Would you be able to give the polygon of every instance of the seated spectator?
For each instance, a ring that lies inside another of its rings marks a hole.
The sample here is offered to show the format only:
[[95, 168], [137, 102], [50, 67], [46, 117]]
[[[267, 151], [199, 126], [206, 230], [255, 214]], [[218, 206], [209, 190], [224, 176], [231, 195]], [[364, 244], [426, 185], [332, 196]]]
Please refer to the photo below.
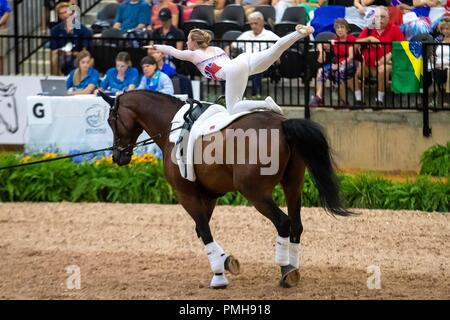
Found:
[[160, 0], [159, 3], [153, 5], [152, 10], [151, 9], [152, 14], [151, 25], [153, 30], [162, 27], [162, 22], [159, 17], [159, 13], [162, 8], [167, 8], [170, 10], [171, 14], [172, 24], [174, 27], [178, 27], [179, 21], [179, 12], [178, 8], [176, 4], [174, 4], [172, 0]]
[[328, 0], [299, 0], [299, 6], [304, 7], [306, 12], [307, 21], [311, 20], [310, 19], [310, 13], [320, 7], [327, 4]]
[[189, 20], [192, 13], [194, 7], [198, 5], [210, 5], [214, 6], [214, 10], [215, 18], [216, 21], [219, 21], [220, 19], [221, 14], [225, 6], [230, 3], [234, 3], [234, 1], [228, 0], [187, 0], [186, 5], [183, 10], [183, 21], [187, 21]]
[[78, 53], [83, 49], [89, 49], [91, 45], [91, 38], [92, 34], [87, 27], [81, 24], [79, 29], [73, 27], [69, 10], [70, 4], [66, 2], [61, 2], [56, 7], [56, 12], [61, 20], [62, 21], [51, 29], [51, 40], [50, 44], [51, 52], [51, 73], [54, 75], [59, 75], [61, 71], [66, 76], [74, 67], [74, 62]]
[[446, 45], [438, 45], [441, 44], [450, 44], [450, 17], [445, 17], [439, 22], [438, 29], [442, 36], [437, 39], [437, 43], [435, 52], [431, 59], [431, 63], [430, 67], [432, 71], [433, 79], [437, 86], [440, 91], [445, 91], [449, 94], [450, 88], [448, 75], [450, 63], [450, 46]]
[[173, 46], [180, 50], [184, 49], [183, 48], [183, 41], [174, 41], [176, 40], [185, 39], [184, 32], [172, 24], [172, 14], [169, 8], [164, 8], [160, 10], [158, 15], [162, 25], [158, 28], [154, 29], [152, 33], [152, 38], [155, 40], [150, 42], [151, 45], [155, 43], [160, 44], [164, 44]]
[[120, 29], [125, 32], [135, 29], [145, 29], [150, 23], [150, 6], [143, 0], [127, 0], [120, 4], [117, 11], [115, 21], [113, 28]]
[[274, 0], [270, 3], [274, 6], [276, 14], [275, 22], [278, 23], [282, 21], [282, 18], [284, 13], [287, 8], [292, 7], [297, 5], [302, 1], [300, 0]]
[[153, 47], [148, 49], [148, 55], [152, 57], [155, 61], [157, 64], [158, 69], [170, 77], [172, 77], [177, 74], [176, 70], [170, 63], [166, 63], [165, 57], [163, 53], [159, 50]]
[[354, 0], [354, 5], [357, 9], [358, 11], [361, 15], [365, 15], [366, 13], [366, 7], [373, 6], [390, 6], [390, 0]]
[[[8, 22], [12, 11], [10, 6], [9, 5], [7, 0], [0, 0], [0, 36], [7, 35], [8, 33]], [[4, 56], [6, 52], [7, 48], [8, 40], [7, 38], [3, 38], [1, 39], [0, 48], [0, 74], [4, 74]]]
[[116, 57], [116, 67], [110, 68], [106, 73], [105, 77], [101, 83], [101, 88], [103, 89], [117, 94], [126, 91], [130, 91], [136, 89], [139, 82], [139, 73], [137, 69], [132, 67], [131, 59], [129, 53], [125, 52], [119, 52]]
[[76, 69], [71, 71], [66, 82], [66, 85], [68, 90], [68, 94], [73, 95], [92, 94], [97, 87], [99, 83], [99, 73], [93, 66], [94, 61], [91, 55], [87, 50], [84, 49], [78, 53], [76, 60]]
[[242, 5], [244, 8], [246, 16], [248, 17], [248, 15], [254, 11], [256, 6], [263, 5], [271, 5], [271, 0], [235, 0], [235, 3], [238, 4]]
[[[264, 17], [262, 13], [257, 11], [249, 14], [249, 23], [251, 30], [245, 32], [240, 35], [236, 40], [249, 41], [244, 43], [237, 43], [237, 46], [240, 51], [249, 52], [247, 53], [258, 52], [267, 49], [272, 44], [265, 42], [259, 42], [262, 41], [276, 41], [280, 38], [276, 34], [271, 31], [264, 28]], [[263, 73], [259, 73], [249, 77], [252, 83], [252, 89], [251, 96], [257, 96], [261, 95], [262, 87], [262, 81]]]
[[[338, 85], [339, 91], [339, 106], [344, 107], [348, 106], [348, 102], [346, 98], [346, 89], [352, 86], [352, 79], [356, 71], [354, 56], [354, 48], [352, 44], [343, 44], [339, 42], [356, 42], [356, 37], [349, 33], [351, 31], [347, 21], [342, 18], [335, 19], [334, 28], [337, 36], [337, 40], [332, 42], [332, 51], [329, 53], [333, 56], [330, 63], [324, 64], [318, 71], [317, 79], [316, 94], [310, 102], [310, 107], [317, 107], [323, 105], [323, 88], [325, 80], [330, 80]], [[318, 60], [319, 63], [328, 60], [323, 55], [325, 55], [322, 44], [318, 44], [319, 55]]]
[[170, 78], [164, 73], [159, 70], [157, 66], [156, 62], [152, 57], [146, 56], [141, 61], [141, 66], [144, 74], [139, 85], [137, 89], [140, 90], [149, 90], [156, 91], [167, 94], [172, 95], [174, 94], [174, 90], [172, 82]]
[[[374, 29], [364, 28], [357, 39], [357, 42], [364, 43], [370, 43], [369, 48], [362, 49], [362, 54], [364, 58], [364, 65], [359, 65], [357, 69], [357, 76], [360, 80], [363, 75], [363, 67], [365, 75], [372, 75], [377, 77], [378, 81], [377, 106], [384, 104], [385, 89], [385, 85], [392, 69], [391, 64], [391, 55], [392, 45], [375, 45], [372, 43], [400, 41], [405, 41], [405, 37], [398, 26], [394, 25], [389, 22], [389, 10], [385, 7], [381, 6], [376, 8], [375, 13]], [[355, 96], [356, 104], [362, 104], [361, 84], [356, 80]]]

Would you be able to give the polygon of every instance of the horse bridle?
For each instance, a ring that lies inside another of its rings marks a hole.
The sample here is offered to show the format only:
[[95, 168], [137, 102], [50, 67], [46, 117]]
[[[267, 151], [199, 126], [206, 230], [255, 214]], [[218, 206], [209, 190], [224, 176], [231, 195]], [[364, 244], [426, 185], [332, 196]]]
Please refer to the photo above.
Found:
[[117, 122], [119, 121], [124, 128], [129, 132], [132, 131], [127, 128], [127, 127], [120, 117], [119, 113], [118, 112], [119, 105], [119, 101], [120, 96], [116, 97], [114, 105], [110, 108], [110, 118], [114, 127], [114, 132], [113, 137], [114, 139], [112, 149], [120, 152], [124, 152], [127, 155], [131, 155], [133, 150], [136, 145], [134, 144], [129, 143], [124, 147], [123, 147], [119, 145], [120, 141], [120, 137], [118, 135], [118, 127]]

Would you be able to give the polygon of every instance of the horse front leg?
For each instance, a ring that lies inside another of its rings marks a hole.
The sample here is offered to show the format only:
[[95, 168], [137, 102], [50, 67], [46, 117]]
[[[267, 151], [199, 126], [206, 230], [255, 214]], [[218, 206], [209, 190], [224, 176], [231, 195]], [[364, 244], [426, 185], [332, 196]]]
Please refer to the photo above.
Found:
[[231, 255], [227, 255], [224, 250], [213, 238], [209, 224], [215, 204], [215, 199], [206, 202], [204, 201], [193, 203], [192, 194], [188, 203], [180, 201], [185, 208], [194, 220], [196, 225], [195, 229], [198, 237], [204, 246], [204, 251], [208, 259], [213, 275], [212, 279], [210, 283], [210, 287], [216, 289], [222, 289], [228, 286], [229, 282], [225, 274], [225, 271], [229, 271], [232, 275], [239, 274], [240, 270], [240, 265], [238, 260]]

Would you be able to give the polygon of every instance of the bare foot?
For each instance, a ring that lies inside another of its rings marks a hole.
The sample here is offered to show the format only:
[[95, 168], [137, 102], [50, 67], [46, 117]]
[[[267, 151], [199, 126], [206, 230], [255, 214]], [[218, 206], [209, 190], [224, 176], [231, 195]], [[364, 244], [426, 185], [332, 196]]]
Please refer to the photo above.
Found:
[[310, 26], [307, 26], [299, 24], [296, 27], [296, 31], [300, 33], [300, 34], [307, 35], [312, 34], [314, 32], [314, 28]]

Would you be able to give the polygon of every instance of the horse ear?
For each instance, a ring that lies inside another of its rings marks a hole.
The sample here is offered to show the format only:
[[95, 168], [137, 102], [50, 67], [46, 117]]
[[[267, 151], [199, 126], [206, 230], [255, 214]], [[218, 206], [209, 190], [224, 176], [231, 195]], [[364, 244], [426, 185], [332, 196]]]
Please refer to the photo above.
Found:
[[9, 86], [8, 84], [8, 88], [7, 91], [6, 96], [13, 96], [15, 93], [17, 89], [17, 88], [14, 84], [10, 84]]
[[109, 104], [111, 108], [114, 107], [115, 103], [115, 101], [116, 99], [109, 96], [100, 90], [98, 91], [100, 95], [103, 99], [105, 101]]

